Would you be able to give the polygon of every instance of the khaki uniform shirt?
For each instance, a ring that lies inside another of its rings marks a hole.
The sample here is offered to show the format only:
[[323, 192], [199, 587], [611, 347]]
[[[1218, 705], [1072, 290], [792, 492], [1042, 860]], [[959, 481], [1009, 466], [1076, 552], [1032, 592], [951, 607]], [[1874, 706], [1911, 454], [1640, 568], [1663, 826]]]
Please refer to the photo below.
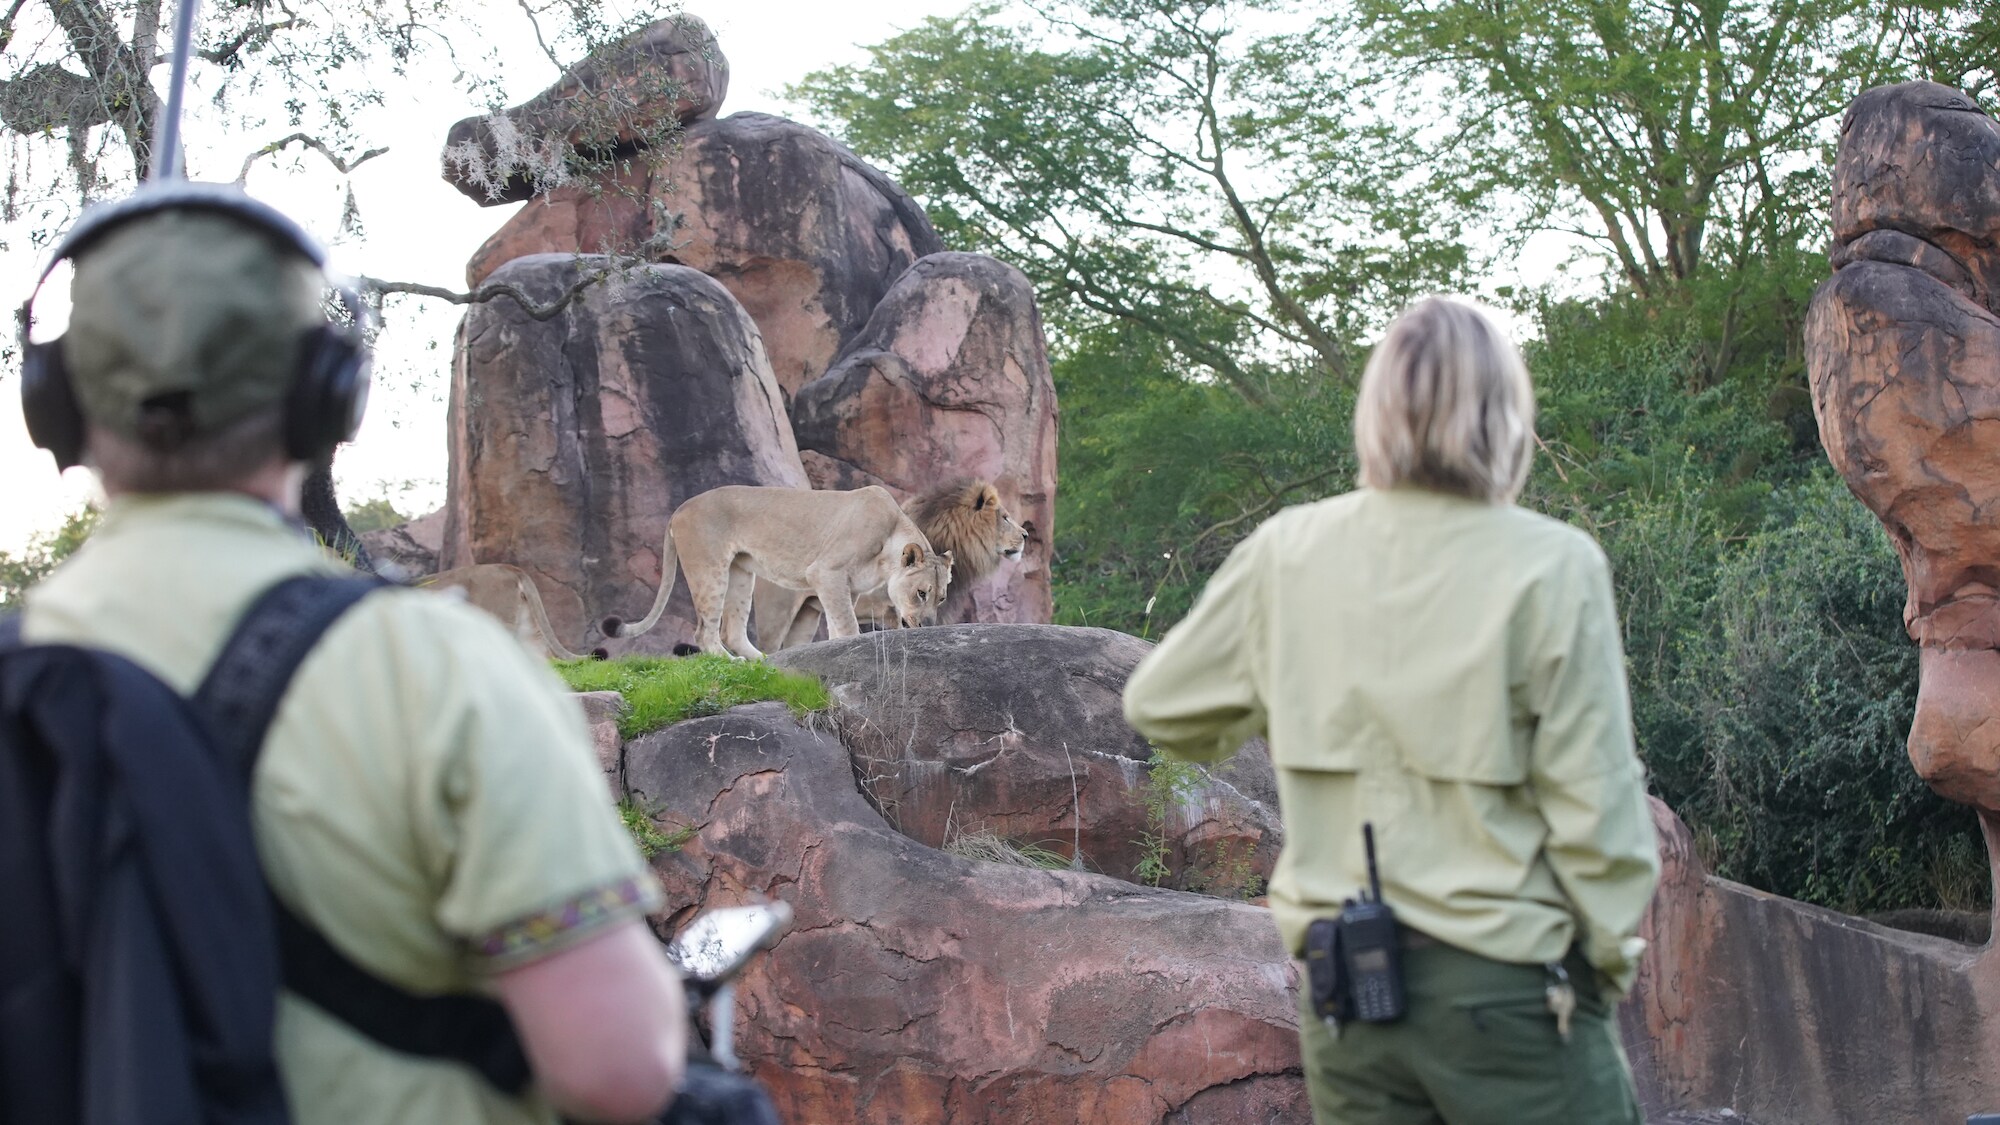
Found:
[[[252, 816], [261, 865], [278, 896], [359, 965], [413, 992], [480, 991], [497, 971], [531, 962], [657, 906], [659, 890], [611, 806], [580, 710], [551, 671], [494, 621], [461, 603], [426, 593], [394, 590], [372, 594], [336, 622], [305, 661], [277, 713], [253, 779]], [[26, 598], [25, 640], [93, 645], [127, 657], [190, 694], [252, 598], [283, 577], [344, 569], [261, 501], [213, 493], [117, 500], [82, 549]], [[408, 1125], [412, 1123], [554, 1123], [555, 1115], [537, 1096], [505, 1098], [463, 1066], [390, 1053], [295, 996], [281, 995], [275, 1044], [282, 1077], [299, 1125]]]
[[1251, 736], [1268, 735], [1287, 836], [1269, 888], [1272, 907], [1289, 948], [1298, 954], [1310, 920], [1333, 914], [1367, 882], [1361, 825], [1373, 823], [1385, 899], [1403, 922], [1446, 943], [1504, 962], [1560, 961], [1573, 941], [1620, 992], [1629, 988], [1643, 944], [1635, 932], [1658, 875], [1657, 850], [1632, 736], [1624, 666], [1606, 559], [1586, 533], [1523, 509], [1404, 488], [1365, 490], [1287, 510], [1263, 524], [1222, 564], [1188, 615], [1135, 670], [1124, 695], [1126, 718], [1167, 756], [1197, 760], [1225, 759]]

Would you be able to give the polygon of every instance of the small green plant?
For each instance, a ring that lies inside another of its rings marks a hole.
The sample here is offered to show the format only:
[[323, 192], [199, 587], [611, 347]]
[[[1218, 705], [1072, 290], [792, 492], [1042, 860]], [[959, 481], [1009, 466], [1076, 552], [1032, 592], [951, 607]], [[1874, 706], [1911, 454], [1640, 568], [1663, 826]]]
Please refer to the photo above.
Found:
[[699, 831], [693, 824], [675, 826], [671, 831], [663, 831], [653, 814], [631, 799], [619, 802], [618, 808], [622, 821], [634, 840], [643, 858], [650, 860], [662, 853], [677, 851]]
[[1183, 889], [1197, 893], [1242, 900], [1254, 899], [1264, 892], [1263, 880], [1252, 868], [1252, 849], [1246, 846], [1232, 847], [1229, 840], [1217, 840], [1212, 850], [1199, 855], [1183, 872]]
[[1155, 748], [1155, 756], [1147, 765], [1147, 778], [1140, 791], [1147, 826], [1140, 838], [1141, 857], [1134, 867], [1134, 877], [1147, 885], [1158, 886], [1172, 874], [1170, 862], [1170, 842], [1167, 831], [1167, 817], [1169, 810], [1185, 803], [1200, 789], [1206, 778], [1198, 766], [1161, 757]]
[[682, 658], [628, 656], [609, 661], [557, 662], [556, 669], [574, 691], [618, 691], [628, 706], [619, 731], [628, 740], [686, 719], [716, 714], [742, 704], [770, 700], [783, 702], [798, 716], [827, 709], [832, 701], [823, 684], [809, 676], [783, 671], [760, 661], [740, 661], [717, 655], [705, 654]]

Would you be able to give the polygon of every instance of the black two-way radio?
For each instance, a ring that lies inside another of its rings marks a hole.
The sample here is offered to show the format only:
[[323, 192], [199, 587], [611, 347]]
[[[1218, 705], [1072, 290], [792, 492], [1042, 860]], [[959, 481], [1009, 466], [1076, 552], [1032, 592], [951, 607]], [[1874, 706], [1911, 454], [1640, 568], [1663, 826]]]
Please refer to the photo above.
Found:
[[1406, 1012], [1400, 929], [1392, 909], [1383, 901], [1372, 824], [1364, 824], [1363, 831], [1369, 882], [1358, 898], [1347, 900], [1338, 918], [1319, 918], [1309, 924], [1304, 945], [1313, 1011], [1332, 1026], [1352, 1020], [1382, 1024], [1400, 1019]]
[[1349, 983], [1355, 1019], [1373, 1023], [1392, 1022], [1403, 1017], [1406, 1007], [1399, 929], [1393, 910], [1383, 901], [1371, 823], [1362, 826], [1370, 886], [1358, 899], [1346, 902], [1337, 923], [1342, 973]]

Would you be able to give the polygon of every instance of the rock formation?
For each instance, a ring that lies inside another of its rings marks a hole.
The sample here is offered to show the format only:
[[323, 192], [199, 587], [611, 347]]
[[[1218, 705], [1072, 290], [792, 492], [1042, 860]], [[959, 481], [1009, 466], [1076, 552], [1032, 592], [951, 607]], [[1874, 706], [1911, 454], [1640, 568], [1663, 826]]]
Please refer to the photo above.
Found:
[[1047, 622], [1054, 613], [1049, 570], [1053, 529], [1057, 418], [1055, 395], [1032, 287], [1021, 272], [983, 254], [939, 253], [918, 260], [895, 283], [825, 375], [797, 390], [791, 407], [795, 433], [816, 487], [845, 488], [880, 482], [903, 498], [934, 485], [940, 472], [990, 478], [1030, 536], [1022, 557], [964, 591], [954, 590], [942, 618], [947, 623], [966, 621]]
[[1852, 490], [1884, 522], [1901, 560], [1909, 589], [1904, 622], [1921, 648], [1919, 697], [1908, 748], [1917, 771], [1942, 795], [1979, 808], [2000, 873], [2000, 692], [2000, 411], [2000, 125], [1959, 92], [1930, 83], [1908, 83], [1863, 93], [1846, 115], [1834, 174], [1834, 275], [1814, 294], [1806, 329], [1808, 364], [1823, 443]]
[[441, 508], [426, 515], [389, 528], [363, 533], [359, 536], [376, 564], [377, 572], [393, 580], [405, 581], [439, 572], [446, 518], [446, 510]]
[[[698, 271], [670, 264], [625, 269], [588, 288], [553, 318], [535, 321], [518, 303], [503, 298], [472, 307], [463, 324], [453, 379], [450, 430], [453, 442], [443, 566], [506, 560], [534, 574], [559, 634], [585, 642], [604, 613], [638, 616], [651, 604], [661, 575], [660, 549], [668, 516], [687, 497], [724, 484], [807, 486], [780, 395], [752, 323], [724, 289]], [[550, 304], [605, 261], [571, 253], [516, 258], [494, 276]], [[663, 652], [693, 635], [694, 617], [683, 582], [660, 627], [635, 640], [612, 640], [607, 649]]]
[[1830, 910], [1787, 900], [1709, 875], [1700, 864], [1689, 829], [1662, 804], [1651, 802], [1661, 848], [1662, 879], [1641, 930], [1649, 945], [1634, 991], [1620, 1010], [1623, 1037], [1649, 1121], [1672, 1111], [1726, 1106], [1764, 1125], [1817, 1125], [1822, 1122], [1962, 1121], [1971, 1113], [2000, 1109], [2000, 1073], [1991, 1065], [1991, 1028], [2000, 1016], [2000, 989], [1966, 968], [1980, 950], [1934, 937], [1889, 929]]
[[[816, 130], [763, 113], [712, 116], [726, 84], [727, 66], [700, 21], [678, 16], [579, 66], [558, 86], [511, 111], [459, 122], [447, 151], [446, 178], [483, 202], [521, 197], [522, 181], [489, 198], [492, 163], [523, 138], [561, 153], [643, 145], [643, 126], [671, 113], [687, 124], [676, 149], [641, 152], [589, 180], [558, 187], [521, 210], [479, 250], [467, 268], [469, 284], [501, 281], [508, 263], [543, 253], [597, 255], [691, 266], [719, 282], [749, 316], [788, 408], [797, 393], [800, 405], [781, 419], [809, 434], [800, 463], [813, 487], [846, 488], [881, 482], [904, 500], [946, 478], [990, 478], [1030, 535], [1022, 558], [952, 593], [942, 620], [1044, 623], [1054, 615], [1050, 581], [1055, 489], [1055, 397], [1032, 288], [1019, 271], [984, 256], [946, 253], [922, 209], [892, 180]], [[604, 135], [602, 117], [630, 102], [635, 128]], [[575, 544], [539, 539], [542, 526], [518, 529], [537, 555]], [[470, 395], [489, 377], [478, 362], [458, 364]], [[509, 471], [504, 460], [453, 473], [469, 489], [480, 473]], [[622, 470], [585, 464], [586, 475], [605, 483], [625, 478]], [[513, 554], [480, 561], [512, 561], [545, 578], [544, 568]], [[710, 472], [673, 491], [676, 500], [699, 490], [691, 485], [722, 474]], [[575, 446], [587, 457], [600, 442], [579, 438]], [[514, 486], [492, 481], [479, 487], [503, 491]], [[496, 524], [487, 545], [502, 546]]]
[[518, 106], [496, 113], [462, 119], [448, 131], [443, 163], [444, 179], [483, 206], [531, 199], [542, 186], [538, 179], [561, 178], [574, 150], [605, 154], [663, 137], [674, 125], [713, 116], [728, 91], [728, 62], [707, 25], [689, 14], [677, 14], [647, 27], [573, 66], [556, 85]]
[[839, 349], [858, 332], [889, 287], [916, 259], [943, 248], [923, 211], [893, 181], [826, 136], [797, 123], [761, 113], [741, 113], [688, 125], [679, 151], [656, 166], [642, 161], [610, 183], [566, 186], [520, 211], [475, 254], [468, 268], [468, 283], [477, 285], [502, 263], [524, 254], [558, 251], [629, 253], [648, 245], [647, 256], [692, 266], [716, 278], [739, 300], [762, 331], [773, 370], [787, 393], [825, 371]]
[[796, 912], [793, 928], [740, 982], [736, 1048], [771, 1091], [784, 1121], [905, 1125], [999, 1125], [1017, 1122], [1200, 1122], [1215, 1125], [1310, 1121], [1298, 1060], [1292, 972], [1265, 910], [1241, 903], [1137, 886], [1099, 874], [1021, 868], [961, 859], [925, 846], [890, 828], [857, 789], [856, 764], [833, 736], [803, 728], [779, 704], [760, 704], [682, 723], [630, 743], [623, 754], [626, 785], [667, 827], [700, 829], [681, 850], [656, 858], [676, 926], [704, 906], [731, 905], [755, 895], [783, 898]]
[[826, 683], [839, 705], [834, 722], [864, 781], [863, 791], [892, 827], [932, 847], [944, 847], [957, 837], [983, 833], [1073, 856], [1079, 849], [1090, 869], [1133, 880], [1150, 832], [1164, 837], [1174, 886], [1236, 895], [1267, 883], [1282, 840], [1269, 755], [1259, 743], [1212, 773], [1193, 766], [1201, 781], [1187, 799], [1167, 809], [1164, 825], [1149, 824], [1143, 796], [1151, 750], [1122, 720], [1121, 687], [1151, 644], [1111, 630], [1012, 625], [975, 628], [942, 627], [874, 634], [787, 650], [772, 659], [777, 666], [813, 674]]

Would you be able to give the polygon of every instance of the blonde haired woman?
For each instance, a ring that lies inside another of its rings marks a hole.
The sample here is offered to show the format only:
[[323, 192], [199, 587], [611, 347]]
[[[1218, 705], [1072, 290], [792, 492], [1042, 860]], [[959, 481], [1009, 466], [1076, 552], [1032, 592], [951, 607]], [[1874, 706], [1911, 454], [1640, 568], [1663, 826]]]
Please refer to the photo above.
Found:
[[1632, 739], [1623, 661], [1606, 558], [1585, 532], [1515, 506], [1532, 455], [1533, 395], [1521, 355], [1485, 311], [1461, 301], [1434, 297], [1412, 306], [1390, 326], [1366, 367], [1355, 415], [1360, 490], [1279, 513], [1241, 543], [1212, 578], [1194, 607], [1136, 670], [1124, 694], [1127, 719], [1170, 757], [1217, 761], [1259, 734], [1269, 738], [1288, 838], [1270, 884], [1273, 912], [1289, 950], [1304, 957], [1309, 925], [1333, 917], [1367, 885], [1362, 824], [1374, 826], [1384, 901], [1396, 912], [1407, 1010], [1393, 1022], [1323, 1021], [1302, 983], [1301, 1038], [1315, 1119], [1347, 1125], [1637, 1125], [1641, 1121], [1610, 1005], [1630, 986], [1643, 945], [1635, 932], [1658, 875], [1656, 847]]

